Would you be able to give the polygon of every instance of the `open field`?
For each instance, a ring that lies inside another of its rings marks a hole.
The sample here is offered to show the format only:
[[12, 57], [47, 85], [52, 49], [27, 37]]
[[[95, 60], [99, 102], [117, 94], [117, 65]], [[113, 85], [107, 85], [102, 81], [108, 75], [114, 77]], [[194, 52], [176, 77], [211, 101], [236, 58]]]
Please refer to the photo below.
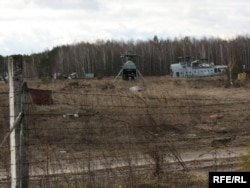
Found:
[[[223, 77], [178, 79], [174, 79], [168, 76], [160, 77], [145, 77], [144, 80], [130, 81], [117, 80], [113, 82], [113, 78], [104, 78], [100, 80], [93, 79], [59, 80], [46, 84], [39, 81], [27, 81], [29, 88], [52, 90], [53, 105], [35, 105], [31, 100], [29, 118], [29, 143], [28, 148], [29, 154], [30, 174], [34, 181], [32, 185], [39, 187], [80, 187], [84, 185], [94, 187], [147, 187], [207, 187], [207, 176], [209, 171], [220, 170], [243, 170], [239, 165], [239, 157], [246, 149], [250, 142], [250, 129], [249, 125], [250, 113], [250, 81], [248, 80], [229, 87], [227, 78]], [[1, 83], [0, 104], [1, 113], [0, 117], [1, 139], [8, 131], [8, 87], [5, 83]], [[9, 165], [8, 154], [8, 144], [6, 143], [0, 153], [1, 160], [0, 169], [8, 169]], [[131, 86], [139, 86], [142, 91], [130, 91]], [[65, 174], [60, 177], [54, 177], [59, 174]], [[8, 175], [2, 179], [8, 180]]]

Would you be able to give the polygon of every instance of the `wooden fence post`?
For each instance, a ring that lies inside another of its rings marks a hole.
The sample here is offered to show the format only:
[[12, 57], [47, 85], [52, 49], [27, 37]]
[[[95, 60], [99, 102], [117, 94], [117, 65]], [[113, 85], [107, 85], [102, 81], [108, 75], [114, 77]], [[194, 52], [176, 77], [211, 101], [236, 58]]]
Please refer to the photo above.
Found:
[[29, 164], [27, 159], [27, 155], [28, 137], [28, 131], [29, 105], [29, 101], [28, 88], [26, 82], [24, 82], [22, 86], [21, 105], [21, 111], [23, 115], [21, 123], [20, 138], [20, 146], [19, 150], [20, 154], [20, 187], [23, 188], [28, 188], [29, 172]]
[[[10, 162], [11, 184], [11, 188], [23, 188], [28, 186], [28, 176], [27, 169], [26, 152], [25, 145], [27, 145], [25, 136], [28, 136], [25, 132], [27, 129], [27, 116], [25, 118], [24, 114], [27, 115], [27, 109], [26, 105], [27, 105], [26, 97], [22, 96], [22, 92], [26, 91], [26, 84], [23, 84], [23, 60], [21, 55], [16, 55], [8, 57], [8, 64], [9, 86], [9, 96], [10, 118]], [[20, 119], [21, 114], [21, 123], [19, 123]], [[25, 89], [22, 88], [25, 87]]]

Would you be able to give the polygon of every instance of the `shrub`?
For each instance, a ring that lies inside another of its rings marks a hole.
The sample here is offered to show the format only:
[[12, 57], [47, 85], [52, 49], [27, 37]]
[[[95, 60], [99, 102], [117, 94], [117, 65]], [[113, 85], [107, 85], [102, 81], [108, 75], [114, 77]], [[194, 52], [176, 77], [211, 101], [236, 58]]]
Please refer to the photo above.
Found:
[[49, 83], [49, 79], [48, 76], [44, 75], [41, 77], [41, 80], [42, 84], [48, 84]]
[[249, 171], [250, 169], [250, 145], [249, 147], [248, 145], [246, 154], [241, 157], [240, 162], [240, 166], [245, 170]]
[[181, 82], [181, 80], [174, 80], [174, 85], [178, 87], [182, 85]]

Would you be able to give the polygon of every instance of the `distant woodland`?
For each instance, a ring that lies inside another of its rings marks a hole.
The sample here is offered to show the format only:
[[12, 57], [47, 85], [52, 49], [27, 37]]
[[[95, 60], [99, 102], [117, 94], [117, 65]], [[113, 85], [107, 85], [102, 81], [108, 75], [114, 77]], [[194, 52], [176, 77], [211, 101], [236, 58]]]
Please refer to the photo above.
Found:
[[[52, 50], [46, 50], [42, 52], [29, 55], [24, 55], [25, 77], [30, 78], [40, 78], [43, 76], [51, 76], [55, 73], [59, 73], [67, 75], [73, 72], [77, 72], [80, 77], [84, 77], [85, 73], [94, 73], [95, 75], [99, 74], [103, 76], [116, 76], [121, 68], [122, 62], [120, 55], [128, 52], [140, 55], [135, 62], [141, 73], [146, 76], [157, 76], [169, 74], [169, 70], [170, 64], [178, 62], [178, 57], [192, 56], [196, 59], [203, 58], [207, 58], [216, 65], [221, 64], [227, 64], [233, 63], [237, 66], [239, 71], [242, 71], [244, 65], [246, 70], [250, 70], [250, 40], [249, 36], [239, 36], [233, 39], [227, 40], [216, 38], [206, 38], [198, 39], [187, 37], [172, 39], [159, 39], [156, 35], [152, 39], [145, 41], [137, 40], [139, 41], [105, 41], [99, 40], [94, 43], [82, 42], [73, 44], [54, 47]], [[0, 56], [1, 69], [0, 75], [7, 70], [6, 61], [7, 63], [6, 57]]]

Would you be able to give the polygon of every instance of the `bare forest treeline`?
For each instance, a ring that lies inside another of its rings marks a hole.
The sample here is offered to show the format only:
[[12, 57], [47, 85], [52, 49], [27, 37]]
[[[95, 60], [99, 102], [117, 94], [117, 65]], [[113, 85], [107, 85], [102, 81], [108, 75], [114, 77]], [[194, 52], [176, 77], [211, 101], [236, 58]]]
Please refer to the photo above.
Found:
[[153, 39], [145, 41], [114, 41], [104, 41], [100, 40], [93, 43], [81, 42], [70, 45], [66, 45], [54, 47], [52, 50], [47, 50], [41, 53], [33, 54], [24, 56], [25, 64], [25, 76], [29, 78], [39, 78], [43, 76], [52, 76], [52, 74], [58, 72], [66, 75], [76, 71], [81, 78], [87, 73], [93, 73], [105, 76], [115, 76], [121, 68], [122, 62], [120, 55], [127, 52], [135, 53], [141, 56], [135, 62], [143, 75], [148, 76], [152, 75], [156, 76], [169, 74], [169, 70], [170, 64], [178, 62], [178, 57], [191, 56], [195, 58], [208, 58], [208, 60], [216, 64], [228, 64], [233, 60], [242, 72], [243, 65], [245, 65], [246, 70], [250, 70], [250, 40], [249, 36], [239, 36], [231, 40], [227, 40], [216, 38], [206, 38], [198, 39], [187, 37], [179, 39], [160, 39], [155, 35]]

